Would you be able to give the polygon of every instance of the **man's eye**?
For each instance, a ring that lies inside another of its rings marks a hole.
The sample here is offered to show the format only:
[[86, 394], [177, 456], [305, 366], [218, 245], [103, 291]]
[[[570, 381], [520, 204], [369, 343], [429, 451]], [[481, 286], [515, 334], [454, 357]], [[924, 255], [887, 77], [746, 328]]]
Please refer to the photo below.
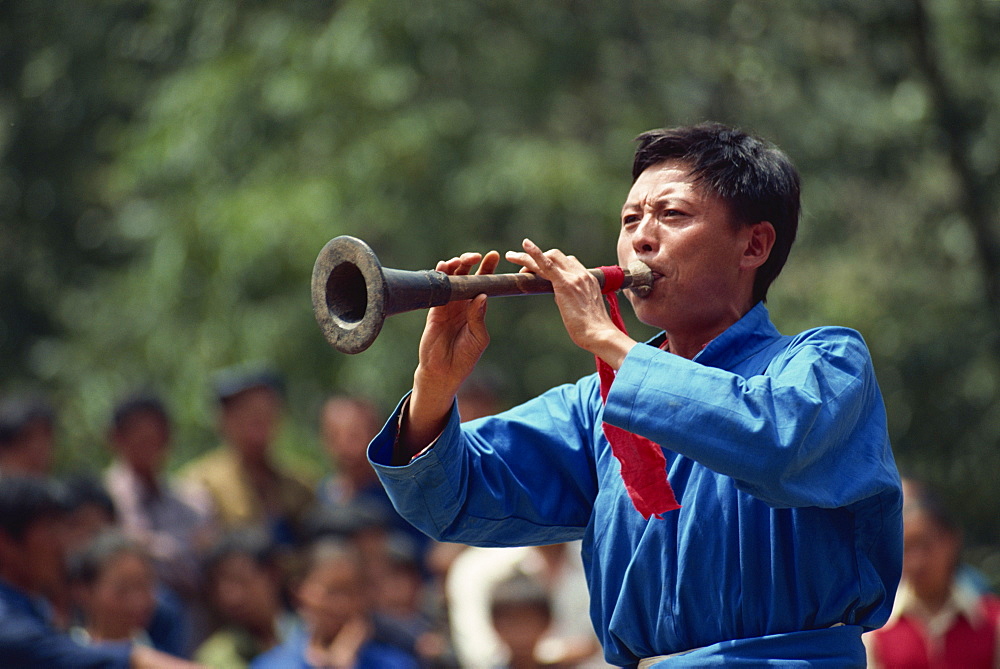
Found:
[[638, 215], [631, 214], [623, 216], [622, 223], [624, 225], [629, 225], [634, 224], [639, 222], [640, 218]]
[[662, 217], [667, 218], [679, 216], [684, 215], [681, 211], [674, 209], [664, 209], [661, 213]]

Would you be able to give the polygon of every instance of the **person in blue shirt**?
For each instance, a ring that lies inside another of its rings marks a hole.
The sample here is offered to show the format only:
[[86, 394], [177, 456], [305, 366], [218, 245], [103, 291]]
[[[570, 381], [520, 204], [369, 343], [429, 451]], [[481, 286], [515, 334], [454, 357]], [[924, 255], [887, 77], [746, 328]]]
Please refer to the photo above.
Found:
[[301, 580], [293, 589], [302, 623], [279, 645], [257, 656], [250, 664], [250, 669], [418, 669], [420, 664], [414, 655], [377, 637], [367, 597], [364, 565], [361, 554], [354, 545], [330, 538], [320, 538], [310, 545], [304, 556]]
[[[622, 267], [637, 259], [649, 265], [655, 278], [649, 291], [625, 291], [639, 320], [662, 331], [647, 343], [636, 342], [614, 324], [596, 281], [574, 257], [524, 241], [523, 252], [508, 252], [507, 259], [551, 281], [557, 306], [570, 339], [615, 374], [604, 403], [598, 374], [557, 387], [507, 412], [460, 425], [453, 396], [487, 347], [486, 296], [436, 307], [428, 312], [412, 388], [369, 449], [369, 457], [401, 515], [438, 540], [489, 546], [554, 543], [580, 539], [591, 595], [591, 616], [609, 663], [625, 667], [746, 666], [866, 666], [861, 632], [881, 626], [888, 617], [901, 570], [901, 490], [887, 434], [884, 406], [862, 335], [842, 327], [821, 327], [787, 337], [775, 330], [763, 300], [785, 262], [798, 226], [800, 185], [797, 172], [783, 152], [767, 142], [719, 123], [649, 131], [637, 137], [632, 186], [622, 209], [617, 255]], [[605, 435], [609, 426], [653, 441], [681, 508], [640, 514], [624, 483], [618, 458]], [[469, 253], [438, 263], [437, 269], [450, 274], [493, 273], [500, 255]]]
[[59, 489], [49, 479], [23, 476], [0, 476], [0, 665], [6, 669], [112, 669], [116, 668], [149, 669], [194, 669], [196, 665], [149, 648], [127, 642], [85, 646], [77, 643], [51, 623], [49, 601], [65, 587], [64, 532], [65, 503]]

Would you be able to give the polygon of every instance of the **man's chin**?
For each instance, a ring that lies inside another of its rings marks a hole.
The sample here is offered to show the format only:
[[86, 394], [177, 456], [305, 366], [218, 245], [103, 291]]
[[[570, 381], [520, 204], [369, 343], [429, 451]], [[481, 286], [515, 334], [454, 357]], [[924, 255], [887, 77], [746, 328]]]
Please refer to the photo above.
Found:
[[658, 308], [658, 301], [650, 297], [641, 297], [629, 295], [629, 300], [632, 306], [637, 320], [644, 325], [658, 330], [663, 330], [667, 329], [664, 323], [664, 315], [662, 309]]

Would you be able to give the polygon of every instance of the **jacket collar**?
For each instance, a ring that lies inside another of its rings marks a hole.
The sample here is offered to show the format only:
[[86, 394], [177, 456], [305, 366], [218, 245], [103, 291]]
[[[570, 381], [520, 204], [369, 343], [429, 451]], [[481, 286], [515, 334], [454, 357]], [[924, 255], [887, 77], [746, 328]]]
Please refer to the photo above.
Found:
[[952, 584], [947, 601], [942, 609], [934, 614], [929, 614], [914, 593], [908, 582], [904, 580], [899, 585], [890, 617], [890, 621], [903, 617], [914, 617], [927, 621], [929, 625], [946, 631], [957, 617], [964, 617], [974, 625], [982, 621], [982, 613], [979, 606], [980, 596], [973, 588], [957, 578]]
[[[769, 313], [763, 302], [759, 302], [736, 322], [707, 344], [692, 360], [701, 364], [722, 369], [731, 369], [764, 349], [782, 336], [770, 320]], [[662, 332], [647, 343], [662, 348], [667, 336]]]

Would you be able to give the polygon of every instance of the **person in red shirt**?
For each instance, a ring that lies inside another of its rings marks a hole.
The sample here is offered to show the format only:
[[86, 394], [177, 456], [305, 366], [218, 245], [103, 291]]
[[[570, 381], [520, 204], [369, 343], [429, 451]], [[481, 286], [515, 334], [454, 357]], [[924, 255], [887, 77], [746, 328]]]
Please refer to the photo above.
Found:
[[959, 569], [962, 538], [960, 529], [934, 496], [923, 485], [905, 485], [903, 574], [890, 619], [884, 627], [865, 635], [870, 667], [877, 669], [918, 669], [922, 668], [959, 669], [1000, 668], [1000, 599], [977, 588]]

